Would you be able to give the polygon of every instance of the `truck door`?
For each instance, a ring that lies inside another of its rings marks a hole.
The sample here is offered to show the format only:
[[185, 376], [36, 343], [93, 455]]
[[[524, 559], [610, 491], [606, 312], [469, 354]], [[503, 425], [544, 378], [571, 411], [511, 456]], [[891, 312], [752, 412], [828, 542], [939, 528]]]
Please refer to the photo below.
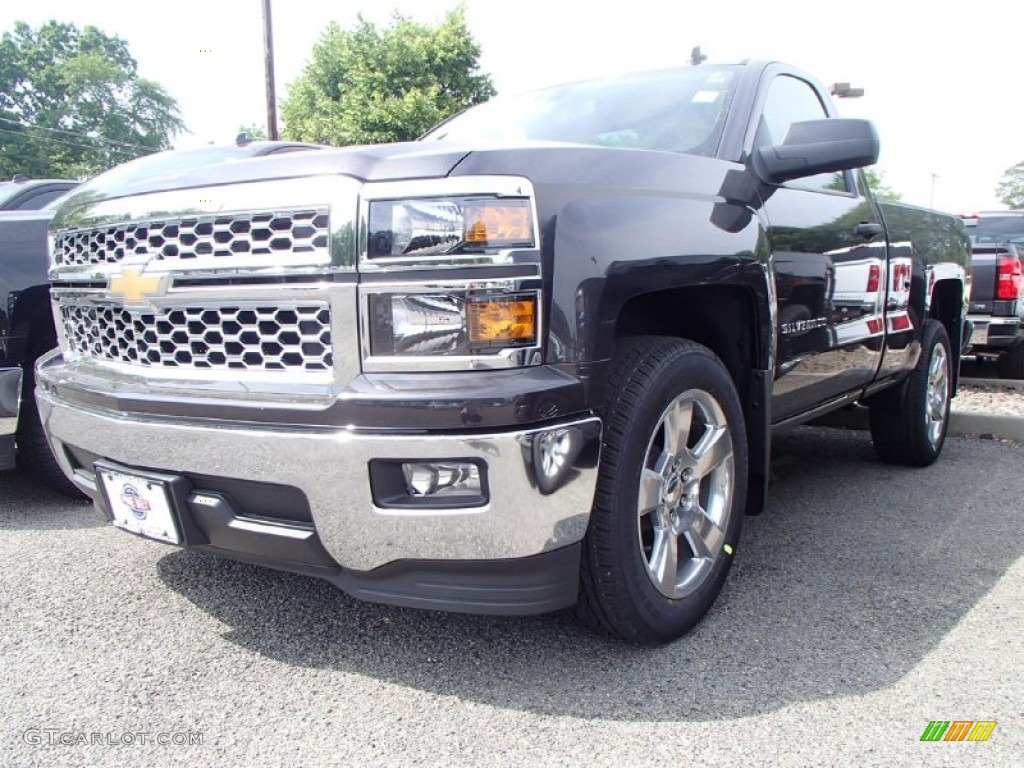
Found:
[[[888, 273], [885, 234], [876, 206], [858, 187], [854, 172], [843, 172], [803, 178], [767, 189], [763, 213], [767, 222], [778, 300], [776, 366], [772, 416], [776, 421], [793, 416], [864, 386], [873, 379], [880, 361], [884, 338], [884, 302]], [[830, 116], [824, 101], [811, 83], [789, 74], [778, 74], [769, 82], [755, 130], [754, 146], [781, 144], [791, 123]]]

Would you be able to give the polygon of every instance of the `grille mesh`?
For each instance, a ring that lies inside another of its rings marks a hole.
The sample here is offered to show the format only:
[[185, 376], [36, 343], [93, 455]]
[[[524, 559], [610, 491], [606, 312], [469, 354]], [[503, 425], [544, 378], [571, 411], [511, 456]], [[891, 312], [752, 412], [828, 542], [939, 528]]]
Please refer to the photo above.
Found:
[[209, 256], [226, 259], [243, 256], [327, 252], [329, 221], [326, 209], [307, 209], [292, 211], [245, 213], [200, 216], [112, 225], [104, 227], [63, 232], [56, 235], [54, 254], [56, 265], [73, 265], [115, 263], [130, 255], [147, 255], [156, 260], [191, 259]]
[[68, 346], [80, 355], [111, 361], [154, 367], [226, 370], [280, 371], [285, 370], [326, 371], [333, 366], [329, 308], [324, 304], [166, 308], [156, 311], [126, 309], [116, 306], [61, 304], [59, 310]]

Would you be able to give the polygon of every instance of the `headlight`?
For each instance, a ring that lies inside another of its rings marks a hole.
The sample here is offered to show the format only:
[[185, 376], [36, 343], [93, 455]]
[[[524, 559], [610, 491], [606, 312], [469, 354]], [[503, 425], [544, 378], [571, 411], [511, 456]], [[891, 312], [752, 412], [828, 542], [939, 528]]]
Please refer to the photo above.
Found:
[[475, 295], [468, 293], [442, 293], [376, 294], [369, 297], [370, 342], [371, 354], [375, 356], [416, 355], [428, 356], [447, 355], [475, 355], [492, 353], [510, 348], [531, 347], [537, 344], [537, 293]]
[[359, 249], [360, 345], [364, 372], [455, 371], [524, 367], [541, 364], [543, 330], [541, 253], [533, 185], [528, 179], [510, 176], [470, 176], [367, 183], [361, 199], [360, 221], [365, 223]]
[[522, 198], [471, 197], [445, 198], [371, 202], [369, 207], [368, 258], [377, 258], [482, 253], [496, 249], [529, 248], [535, 245], [530, 200]]

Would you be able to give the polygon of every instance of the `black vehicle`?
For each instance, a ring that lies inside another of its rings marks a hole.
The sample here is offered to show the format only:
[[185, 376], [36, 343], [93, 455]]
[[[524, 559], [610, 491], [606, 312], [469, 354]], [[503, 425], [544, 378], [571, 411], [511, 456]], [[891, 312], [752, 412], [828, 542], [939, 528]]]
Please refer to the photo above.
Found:
[[19, 174], [10, 181], [0, 183], [0, 211], [31, 211], [43, 209], [77, 186], [81, 182], [69, 180], [34, 180]]
[[1005, 378], [1024, 379], [1024, 278], [1022, 274], [1022, 258], [1024, 254], [1024, 211], [997, 211], [962, 216], [972, 241], [971, 272], [972, 281], [969, 314], [974, 329], [969, 352], [978, 356], [998, 358], [1000, 376]]
[[[32, 180], [19, 176], [12, 181], [0, 183], [0, 470], [12, 469], [18, 457], [26, 469], [57, 490], [80, 497], [81, 493], [58, 467], [41, 427], [34, 397], [34, 363], [43, 354], [56, 346], [57, 338], [49, 294], [47, 242], [47, 230], [54, 212], [53, 203], [80, 184], [76, 181], [58, 180]], [[175, 168], [206, 167], [216, 163], [299, 150], [320, 149], [315, 145], [287, 142], [243, 142], [235, 146], [215, 147], [153, 155], [122, 166], [114, 173], [127, 182], [133, 173], [143, 173], [147, 178], [158, 177], [168, 165]]]
[[923, 467], [941, 452], [964, 339], [969, 242], [960, 219], [908, 206], [875, 203], [859, 169], [877, 159], [878, 139], [869, 122], [836, 118], [826, 89], [782, 63], [750, 63], [652, 72], [577, 84], [486, 103], [442, 124], [419, 142], [328, 151], [160, 174], [100, 177], [66, 200], [53, 222], [53, 298], [62, 331], [61, 349], [40, 362], [37, 398], [63, 470], [119, 528], [174, 544], [324, 578], [359, 598], [394, 604], [479, 613], [533, 614], [574, 605], [587, 624], [632, 642], [663, 642], [684, 633], [710, 608], [731, 566], [744, 514], [764, 508], [772, 430], [858, 402], [870, 405], [874, 444], [884, 460]]
[[49, 298], [47, 270], [47, 231], [53, 210], [0, 213], [0, 471], [15, 467], [16, 450], [26, 468], [57, 489], [74, 496], [82, 495], [60, 470], [49, 448], [40, 423], [33, 394], [34, 388], [33, 364], [40, 356], [56, 346], [57, 340]]

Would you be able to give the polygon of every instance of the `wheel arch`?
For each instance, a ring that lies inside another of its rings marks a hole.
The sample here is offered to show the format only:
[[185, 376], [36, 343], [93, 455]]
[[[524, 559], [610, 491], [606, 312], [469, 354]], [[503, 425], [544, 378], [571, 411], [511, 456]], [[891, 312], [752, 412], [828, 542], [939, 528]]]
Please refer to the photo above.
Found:
[[613, 338], [617, 340], [627, 336], [654, 335], [683, 338], [702, 344], [720, 358], [735, 382], [741, 399], [747, 394], [750, 370], [768, 368], [768, 355], [755, 294], [748, 287], [737, 284], [693, 285], [640, 293], [624, 303], [615, 319]]
[[51, 302], [49, 285], [35, 285], [21, 291], [18, 295], [11, 313], [11, 348], [9, 353], [10, 361], [23, 364], [30, 363], [42, 354], [55, 346], [57, 340]]
[[743, 407], [746, 430], [748, 461], [747, 513], [755, 515], [765, 507], [770, 455], [771, 343], [768, 337], [772, 330], [762, 312], [767, 305], [750, 287], [740, 284], [718, 284], [714, 285], [693, 285], [639, 293], [623, 304], [615, 320], [613, 340], [636, 336], [664, 336], [690, 340], [708, 348], [721, 360], [732, 379]]
[[952, 370], [953, 374], [953, 394], [955, 394], [959, 383], [960, 362], [962, 357], [965, 296], [964, 283], [961, 279], [951, 278], [936, 280], [931, 291], [927, 316], [942, 323], [946, 330], [950, 343], [950, 349], [953, 360]]

